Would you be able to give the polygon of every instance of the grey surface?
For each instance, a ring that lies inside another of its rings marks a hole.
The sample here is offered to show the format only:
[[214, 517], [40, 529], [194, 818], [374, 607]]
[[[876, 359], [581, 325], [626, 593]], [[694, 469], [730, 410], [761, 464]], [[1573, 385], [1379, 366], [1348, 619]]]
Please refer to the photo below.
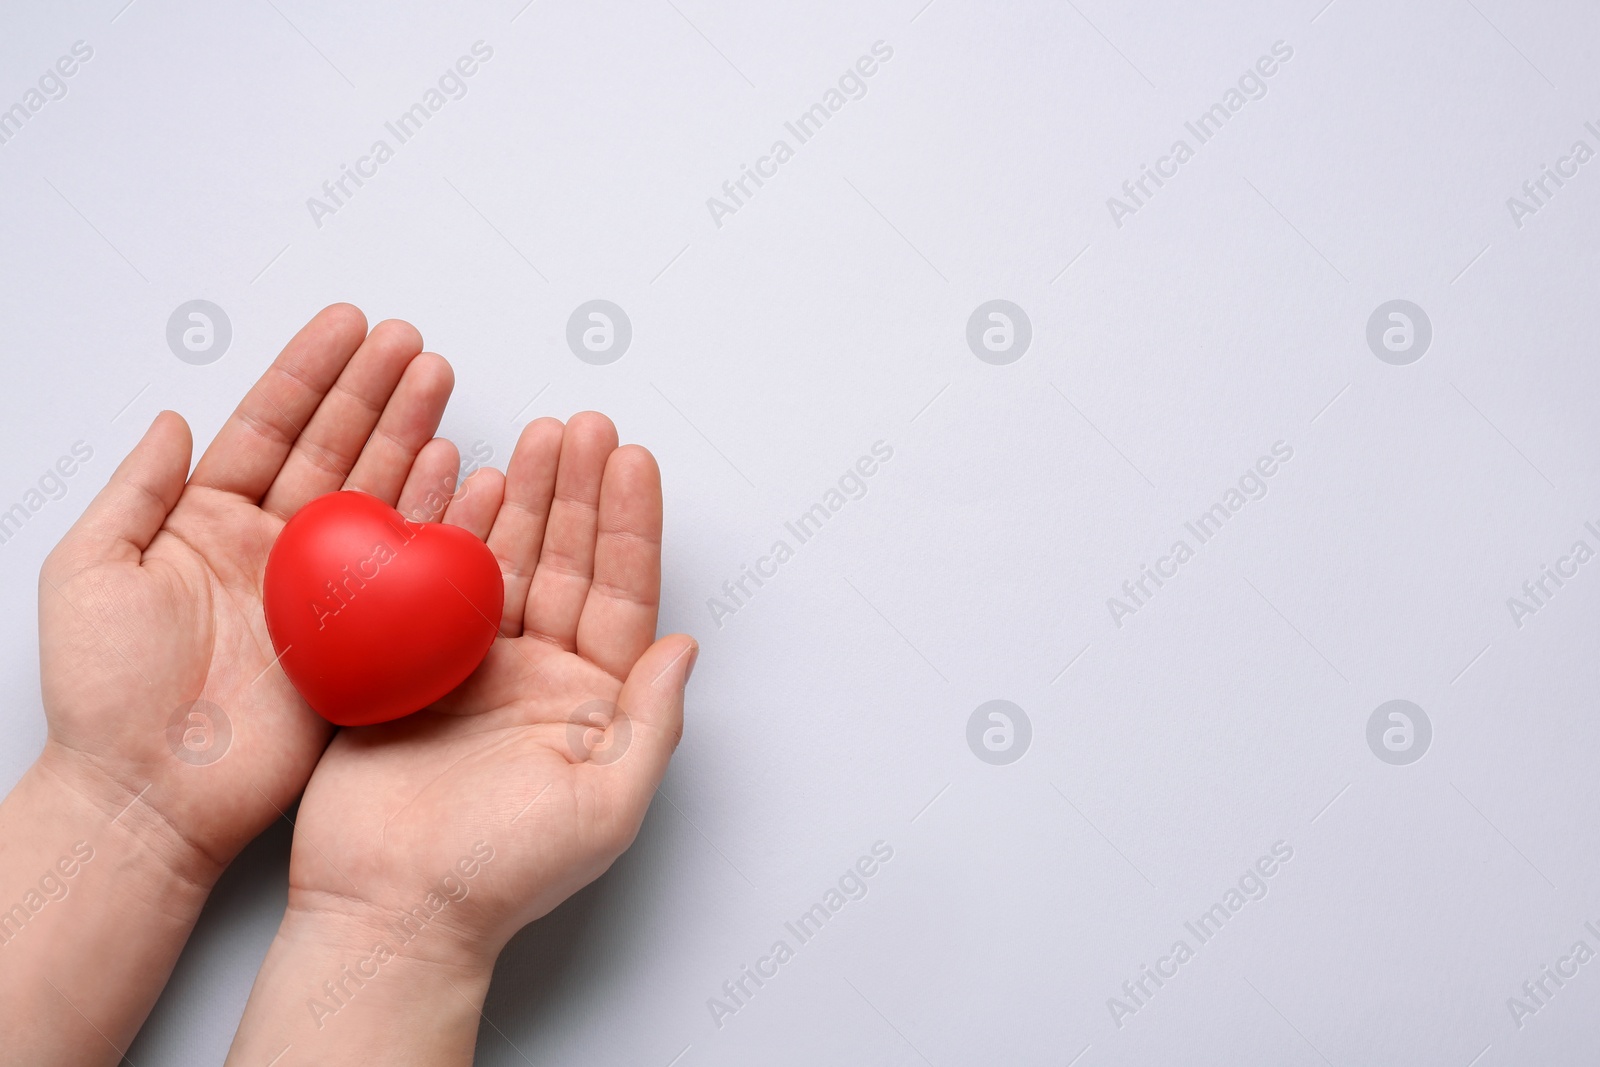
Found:
[[[1600, 927], [1594, 781], [1600, 562], [1589, 562], [1530, 615], [1507, 603], [1580, 539], [1600, 550], [1594, 304], [1600, 161], [1589, 161], [1529, 215], [1507, 203], [1580, 140], [1600, 150], [1599, 16], [1587, 4], [1480, 1], [1180, 4], [638, 0], [332, 8], [299, 0], [214, 5], [115, 0], [8, 9], [0, 42], [0, 107], [82, 39], [94, 56], [0, 151], [0, 509], [81, 439], [95, 457], [0, 550], [4, 776], [18, 776], [41, 741], [32, 592], [39, 561], [161, 406], [181, 409], [204, 441], [295, 326], [336, 298], [413, 321], [458, 370], [446, 433], [506, 461], [520, 420], [598, 407], [661, 457], [668, 498], [664, 625], [702, 638], [685, 740], [637, 845], [608, 876], [516, 939], [491, 990], [478, 1058], [484, 1064], [1470, 1064], [1586, 1062], [1600, 1033], [1600, 963], [1587, 963], [1519, 1026], [1507, 1001]], [[229, 872], [131, 1058], [139, 1064], [219, 1061], [281, 908], [288, 828], [280, 824]], [[308, 201], [480, 39], [494, 56], [337, 211], [314, 222]], [[707, 1005], [880, 840], [894, 858], [722, 1026]], [[232, 341], [212, 363], [181, 359], [167, 344], [168, 317], [192, 299], [223, 308]], [[568, 350], [568, 318], [593, 299], [626, 309], [632, 342], [608, 365]], [[804, 145], [784, 129], [881, 40], [894, 54]], [[1019, 359], [980, 359], [968, 320], [995, 299], [1024, 310], [1032, 339]], [[785, 530], [881, 440], [894, 453], [805, 545]], [[1369, 347], [1369, 318], [1397, 299], [1423, 309], [1432, 333], [1421, 359]], [[1282, 41], [1294, 52], [1204, 145], [1185, 128]], [[1281, 442], [1294, 452], [1204, 545], [1186, 528]], [[1206, 944], [1187, 929], [1280, 842], [1293, 854]], [[1032, 727], [1022, 759], [980, 759], [990, 721], [968, 722], [991, 699], [1014, 702]], [[1194, 955], [1120, 1025], [1109, 1001], [1182, 938]], [[780, 137], [794, 154], [731, 215], [706, 206]], [[1107, 204], [1182, 137], [1194, 155], [1130, 214]], [[782, 537], [794, 553], [731, 614], [709, 603]], [[1194, 553], [1130, 615], [1107, 605], [1182, 538]], [[1368, 720], [1392, 699], [1422, 708], [1431, 733], [1423, 758], [1402, 763], [1406, 722]]]

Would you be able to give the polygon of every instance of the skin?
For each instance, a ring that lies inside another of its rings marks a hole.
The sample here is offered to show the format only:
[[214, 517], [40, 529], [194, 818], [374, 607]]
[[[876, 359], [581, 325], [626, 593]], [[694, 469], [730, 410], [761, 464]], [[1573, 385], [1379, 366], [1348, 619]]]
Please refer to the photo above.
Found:
[[[335, 732], [306, 706], [276, 666], [260, 603], [264, 566], [273, 538], [298, 508], [321, 493], [353, 487], [400, 505], [413, 520], [446, 517], [489, 535], [496, 552], [536, 570], [527, 554], [526, 465], [513, 458], [512, 490], [495, 470], [480, 472], [454, 500], [457, 449], [434, 436], [452, 386], [453, 373], [408, 324], [389, 320], [370, 330], [357, 308], [334, 304], [303, 327], [244, 399], [190, 474], [191, 434], [181, 416], [163, 411], [43, 566], [39, 586], [42, 695], [49, 728], [44, 751], [0, 806], [0, 910], [0, 936], [0, 1064], [117, 1064], [163, 986], [210, 890], [228, 861], [300, 796]], [[553, 814], [575, 820], [551, 836], [571, 843], [524, 864], [493, 860], [472, 884], [483, 906], [457, 911], [495, 916], [476, 930], [497, 930], [599, 873], [637, 828], [660, 768], [639, 772], [652, 751], [663, 768], [682, 693], [626, 692], [616, 672], [642, 630], [618, 604], [658, 578], [660, 486], [646, 452], [613, 448], [619, 476], [606, 515], [653, 514], [655, 534], [645, 564], [598, 528], [573, 644], [547, 655], [553, 693], [610, 692], [638, 705], [643, 738], [625, 788], [574, 784], [575, 807]], [[313, 915], [331, 937], [335, 898], [353, 915], [396, 898], [414, 870], [436, 879], [438, 839], [400, 833], [425, 806], [405, 789], [436, 754], [407, 765], [352, 732], [336, 738], [309, 839], [296, 841], [287, 945]], [[561, 698], [532, 696], [541, 672], [522, 675], [506, 656], [548, 634], [540, 621], [530, 637], [500, 639], [479, 673], [434, 716], [465, 724], [548, 712]], [[231, 743], [218, 761], [198, 766], [173, 754], [187, 703], [201, 699], [221, 707], [232, 727]], [[397, 800], [382, 856], [340, 831], [352, 787]], [[565, 523], [551, 518], [538, 535], [553, 545], [548, 585], [573, 602], [582, 555], [557, 558]], [[337, 889], [306, 853], [365, 880], [369, 899]], [[679, 636], [632, 654], [641, 670], [694, 646]], [[485, 778], [470, 782], [474, 804], [502, 798], [514, 787]], [[561, 790], [554, 787], [516, 823], [531, 834]], [[275, 944], [263, 981], [300, 958]], [[274, 1019], [253, 997], [247, 1022], [269, 1032]], [[584, 501], [557, 495], [548, 510], [568, 518]], [[432, 974], [420, 955], [386, 971]], [[602, 416], [578, 416], [572, 424], [606, 429]], [[392, 727], [398, 750], [416, 725]], [[465, 743], [441, 728], [439, 745]], [[442, 935], [425, 946], [448, 956]]]
[[507, 591], [499, 636], [478, 672], [441, 704], [395, 723], [340, 732], [318, 766], [299, 809], [291, 864], [289, 908], [259, 976], [228, 1061], [233, 1064], [376, 1061], [393, 1064], [469, 1064], [494, 960], [512, 935], [602, 873], [633, 839], [681, 735], [683, 694], [698, 648], [685, 634], [654, 640], [660, 580], [661, 492], [656, 462], [642, 447], [617, 447], [616, 430], [604, 416], [583, 412], [566, 426], [547, 418], [528, 425], [503, 476], [490, 469], [474, 474], [443, 518], [483, 537], [500, 561]]

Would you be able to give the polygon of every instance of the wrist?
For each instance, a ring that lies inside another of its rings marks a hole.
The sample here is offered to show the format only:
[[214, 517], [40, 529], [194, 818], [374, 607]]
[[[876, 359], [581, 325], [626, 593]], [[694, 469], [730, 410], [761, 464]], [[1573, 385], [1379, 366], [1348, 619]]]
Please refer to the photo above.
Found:
[[198, 894], [202, 903], [226, 867], [227, 859], [214, 856], [189, 837], [164, 811], [161, 804], [167, 799], [162, 784], [152, 780], [141, 784], [127, 776], [117, 774], [90, 758], [50, 739], [18, 787], [40, 795], [44, 803], [75, 814], [89, 824], [101, 824], [127, 843], [125, 865], [130, 875], [161, 890]]
[[366, 903], [343, 899], [288, 908], [254, 987], [227, 1062], [244, 1064], [267, 1061], [282, 1053], [277, 1067], [334, 1062], [381, 1062], [392, 1065], [470, 1064], [495, 955], [472, 949], [440, 930], [422, 929], [407, 937], [397, 917], [389, 919]]
[[38, 1064], [116, 1062], [154, 1003], [203, 906], [215, 874], [194, 863], [149, 814], [127, 806], [107, 784], [48, 755], [28, 770], [0, 806], [0, 1051], [0, 1060]]
[[351, 895], [303, 890], [290, 885], [289, 902], [277, 937], [289, 946], [326, 945], [349, 957], [352, 968], [362, 962], [364, 973], [376, 965], [387, 970], [398, 960], [406, 973], [434, 973], [475, 985], [481, 980], [485, 987], [502, 946], [483, 937], [429, 904], [430, 897], [424, 892], [410, 909], [379, 905]]

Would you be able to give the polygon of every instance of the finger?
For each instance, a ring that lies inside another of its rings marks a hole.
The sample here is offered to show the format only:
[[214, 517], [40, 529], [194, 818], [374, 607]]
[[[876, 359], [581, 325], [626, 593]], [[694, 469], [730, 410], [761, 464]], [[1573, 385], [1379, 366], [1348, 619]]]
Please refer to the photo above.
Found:
[[421, 334], [407, 322], [386, 319], [371, 331], [333, 384], [297, 439], [262, 502], [263, 510], [286, 519], [311, 499], [342, 487], [410, 362], [421, 352]]
[[366, 334], [366, 320], [359, 310], [348, 304], [335, 304], [319, 312], [291, 341], [244, 398], [201, 457], [190, 483], [240, 495], [254, 504], [267, 493], [301, 431], [359, 347]]
[[614, 762], [602, 767], [619, 775], [612, 784], [614, 803], [613, 818], [636, 831], [665, 773], [669, 762], [682, 736], [685, 689], [699, 652], [699, 645], [687, 634], [672, 634], [654, 643], [638, 660], [626, 680], [617, 701], [621, 712], [607, 730], [628, 729], [627, 748]]
[[520, 436], [506, 471], [504, 499], [486, 543], [499, 560], [506, 587], [501, 633], [511, 638], [523, 632], [523, 616], [532, 576], [541, 550], [555, 487], [563, 432], [562, 422], [553, 418], [542, 418], [528, 424]]
[[481, 540], [486, 538], [500, 509], [505, 485], [504, 475], [495, 468], [484, 467], [476, 471], [463, 482], [460, 489], [451, 500], [444, 514], [443, 522], [468, 530]]
[[432, 353], [423, 353], [410, 362], [342, 488], [364, 491], [394, 505], [422, 448], [429, 443], [438, 427], [454, 385], [453, 370], [444, 358]]
[[617, 446], [616, 429], [608, 418], [593, 411], [574, 415], [565, 428], [552, 503], [540, 556], [534, 573], [524, 617], [525, 630], [546, 638], [569, 651], [575, 651], [577, 631], [593, 572], [600, 494], [607, 459]]
[[111, 560], [137, 562], [183, 493], [192, 450], [192, 434], [184, 418], [173, 411], [161, 412], [62, 540], [61, 548], [65, 555], [81, 560]]
[[421, 523], [439, 521], [456, 490], [456, 483], [459, 466], [459, 452], [454, 443], [444, 438], [434, 438], [419, 451], [398, 498], [397, 509], [408, 520]]
[[660, 596], [662, 514], [663, 508], [659, 469], [651, 453], [641, 446], [631, 445], [616, 449], [608, 458], [601, 489], [593, 575], [577, 632], [577, 652], [620, 680], [626, 677], [638, 658], [654, 642]]

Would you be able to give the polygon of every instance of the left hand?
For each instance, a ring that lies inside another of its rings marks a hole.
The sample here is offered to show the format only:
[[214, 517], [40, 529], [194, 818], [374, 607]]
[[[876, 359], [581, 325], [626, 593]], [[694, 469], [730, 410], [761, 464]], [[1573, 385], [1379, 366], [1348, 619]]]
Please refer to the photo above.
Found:
[[[277, 669], [261, 606], [265, 561], [279, 530], [302, 505], [324, 492], [357, 487], [394, 503], [406, 485], [454, 484], [455, 446], [432, 439], [454, 383], [449, 365], [438, 355], [423, 354], [421, 337], [409, 323], [388, 320], [368, 333], [363, 315], [349, 304], [322, 310], [299, 332], [245, 397], [189, 476], [191, 436], [182, 417], [164, 411], [46, 561], [39, 582], [42, 687], [50, 731], [40, 770], [141, 831], [159, 858], [191, 881], [208, 884], [243, 846], [294, 803], [332, 732]], [[232, 736], [214, 762], [180, 760], [173, 746], [193, 727], [195, 740], [224, 744], [222, 715]]]

